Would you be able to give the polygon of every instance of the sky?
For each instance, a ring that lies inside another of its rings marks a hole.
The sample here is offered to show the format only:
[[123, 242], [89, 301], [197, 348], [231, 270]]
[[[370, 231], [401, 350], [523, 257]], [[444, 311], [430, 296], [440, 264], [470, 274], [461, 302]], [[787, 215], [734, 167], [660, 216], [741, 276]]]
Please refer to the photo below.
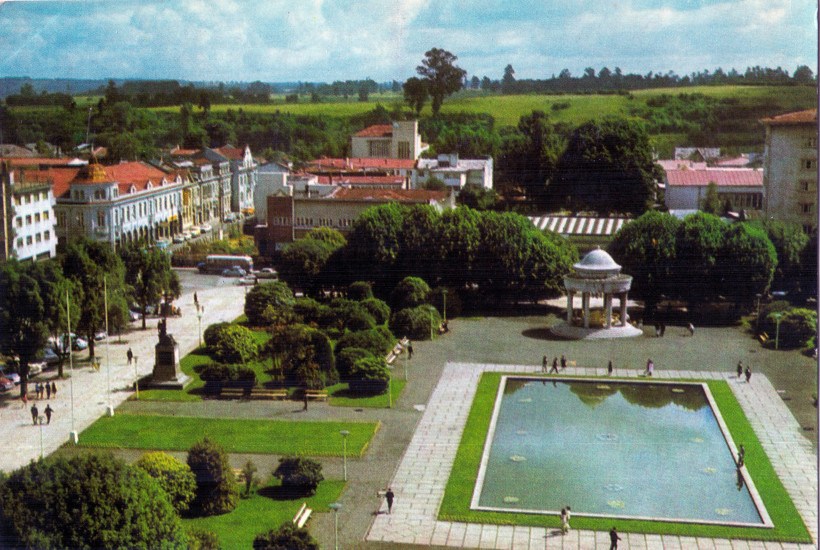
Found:
[[817, 3], [813, 0], [135, 0], [90, 0], [56, 1], [0, 0], [0, 76], [26, 76], [34, 78], [134, 78], [206, 81], [325, 82], [371, 78], [379, 82], [412, 77], [426, 50], [438, 46], [458, 56], [457, 64], [471, 75], [500, 79], [507, 64], [512, 64], [517, 78], [549, 78], [565, 68], [577, 76], [586, 68], [620, 67], [624, 73], [673, 72], [683, 75], [694, 71], [735, 68], [742, 72], [749, 66], [782, 67], [790, 72], [803, 63], [817, 73]]

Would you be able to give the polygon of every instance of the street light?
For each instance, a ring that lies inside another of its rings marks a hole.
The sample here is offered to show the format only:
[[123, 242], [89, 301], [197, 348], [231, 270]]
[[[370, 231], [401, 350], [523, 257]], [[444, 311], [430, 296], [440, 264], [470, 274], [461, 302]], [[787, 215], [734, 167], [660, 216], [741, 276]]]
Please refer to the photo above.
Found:
[[40, 429], [40, 452], [41, 450], [40, 456], [41, 460], [44, 456], [43, 441], [43, 424], [46, 416], [40, 415], [37, 418]]
[[201, 349], [202, 345], [202, 334], [201, 323], [203, 314], [203, 310], [204, 308], [197, 303], [196, 305], [197, 315], [199, 326], [199, 346]]
[[443, 320], [446, 324], [447, 319], [446, 312], [446, 305], [447, 289], [443, 287], [442, 291], [443, 303]]
[[105, 323], [106, 339], [105, 343], [106, 351], [107, 375], [107, 387], [108, 401], [107, 412], [109, 417], [114, 415], [114, 410], [111, 399], [111, 382], [110, 359], [110, 350], [109, 341], [110, 337], [109, 330], [107, 299], [107, 277], [104, 275], [104, 297], [105, 319]]
[[392, 373], [388, 373], [388, 407], [392, 409]]
[[64, 347], [67, 346], [69, 351], [70, 375], [70, 393], [71, 415], [71, 424], [70, 439], [76, 444], [78, 441], [78, 434], [75, 428], [74, 401], [73, 374], [73, 344], [71, 336], [70, 301], [68, 291], [66, 291], [67, 324], [68, 333], [67, 336], [67, 342], [64, 338]]
[[338, 433], [343, 436], [343, 480], [347, 482], [347, 471], [346, 450], [346, 444], [347, 438], [351, 433], [347, 430], [342, 430]]
[[404, 351], [405, 356], [404, 359], [404, 367], [405, 381], [409, 381], [408, 374], [408, 364], [409, 352], [405, 350]]
[[134, 356], [135, 381], [136, 398], [138, 401], [139, 397], [139, 381], [137, 364], [138, 362], [138, 357]]
[[433, 309], [431, 305], [429, 310], [430, 316], [430, 327], [431, 341], [432, 341], [434, 337], [433, 326], [434, 321], [433, 320]]
[[778, 350], [779, 348], [779, 330], [781, 319], [783, 314], [780, 312], [778, 312], [773, 315], [776, 321], [776, 340], [775, 349]]
[[339, 550], [338, 535], [338, 512], [341, 507], [341, 503], [335, 502], [328, 505], [334, 512], [334, 542], [335, 540], [334, 546], [335, 550]]
[[757, 333], [759, 330], [760, 307], [760, 305], [762, 296], [761, 292], [756, 294], [757, 304], [757, 311], [755, 328]]

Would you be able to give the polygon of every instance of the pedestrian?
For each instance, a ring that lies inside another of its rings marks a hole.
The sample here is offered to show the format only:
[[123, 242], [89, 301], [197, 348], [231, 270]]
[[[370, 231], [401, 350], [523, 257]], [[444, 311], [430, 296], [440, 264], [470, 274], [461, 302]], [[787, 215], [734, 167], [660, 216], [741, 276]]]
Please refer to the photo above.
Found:
[[666, 327], [664, 322], [661, 322], [660, 325], [660, 337], [662, 337], [664, 336]]
[[49, 383], [47, 382], [45, 384], [45, 388], [47, 400], [51, 398], [51, 387]]
[[612, 375], [614, 369], [613, 368], [613, 364], [611, 360], [609, 360], [607, 370], [608, 375]]
[[646, 376], [652, 376], [652, 374], [654, 370], [654, 364], [650, 357], [647, 361], [646, 369], [643, 374]]
[[561, 531], [562, 535], [566, 535], [569, 531], [570, 526], [569, 525], [569, 517], [568, 512], [566, 507], [562, 508], [560, 513], [561, 523]]
[[741, 375], [742, 377], [744, 371], [743, 368], [742, 361], [738, 361], [737, 368], [737, 378], [741, 378]]
[[132, 364], [133, 357], [133, 353], [130, 347], [129, 347], [127, 351], [127, 364], [130, 365]]
[[45, 411], [44, 410], [47, 420], [47, 424], [50, 424], [50, 420], [53, 412], [53, 410], [50, 406], [50, 404], [47, 404]]
[[545, 354], [542, 359], [542, 368], [541, 370], [542, 374], [546, 374], [547, 372], [547, 366], [548, 362], [547, 357]]
[[308, 392], [306, 388], [303, 393], [303, 411], [307, 411], [308, 409]]
[[743, 444], [740, 444], [738, 452], [737, 465], [738, 469], [745, 465], [745, 448]]
[[198, 297], [196, 292], [195, 291], [193, 297], [195, 305], [199, 306], [198, 305], [199, 303], [198, 301]]
[[56, 399], [57, 393], [57, 389], [56, 382], [52, 382], [51, 387], [51, 392], [55, 399]]
[[551, 374], [553, 372], [558, 373], [558, 358], [556, 357], [554, 357], [550, 371]]
[[609, 533], [611, 545], [610, 543], [610, 550], [617, 550], [619, 540], [622, 540], [618, 535], [616, 527], [613, 526]]
[[656, 337], [660, 337], [661, 335], [661, 333], [660, 324], [656, 322], [654, 325]]
[[695, 329], [694, 325], [690, 322], [688, 325], [688, 330], [690, 334], [690, 336], [694, 336]]
[[562, 353], [561, 360], [561, 368], [562, 370], [566, 368], [566, 359], [564, 355]]
[[31, 409], [31, 414], [33, 422], [36, 426], [39, 413], [38, 409], [36, 405], [37, 404], [32, 404]]
[[408, 342], [407, 348], [408, 354], [408, 359], [412, 359], [413, 353], [413, 347], [411, 342]]
[[745, 379], [748, 384], [752, 375], [752, 372], [750, 366], [747, 365], [745, 369]]
[[385, 494], [388, 510], [388, 514], [391, 514], [392, 510], [392, 506], [394, 501], [394, 496], [395, 496], [392, 490], [392, 488], [388, 488], [386, 493]]
[[39, 399], [40, 397], [40, 385], [39, 383], [35, 383], [35, 399]]

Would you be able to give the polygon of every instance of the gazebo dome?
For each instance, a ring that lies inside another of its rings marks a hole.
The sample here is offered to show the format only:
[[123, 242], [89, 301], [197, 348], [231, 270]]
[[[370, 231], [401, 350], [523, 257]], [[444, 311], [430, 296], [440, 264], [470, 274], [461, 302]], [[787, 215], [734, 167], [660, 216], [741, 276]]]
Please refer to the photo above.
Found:
[[607, 252], [599, 248], [590, 252], [579, 262], [573, 266], [579, 276], [586, 278], [605, 278], [611, 276], [618, 275], [621, 270], [621, 266], [617, 264]]

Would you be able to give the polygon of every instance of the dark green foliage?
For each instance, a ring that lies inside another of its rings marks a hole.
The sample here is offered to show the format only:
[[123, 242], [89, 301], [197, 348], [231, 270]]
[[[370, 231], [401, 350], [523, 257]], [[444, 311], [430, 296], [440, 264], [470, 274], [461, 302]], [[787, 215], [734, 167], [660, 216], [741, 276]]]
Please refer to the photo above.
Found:
[[441, 312], [443, 318], [445, 313], [445, 302], [446, 304], [446, 318], [449, 319], [459, 317], [463, 308], [462, 300], [458, 292], [451, 288], [437, 287], [430, 291], [428, 298], [431, 305]]
[[132, 247], [124, 249], [121, 253], [125, 266], [125, 281], [133, 288], [133, 297], [140, 308], [143, 329], [146, 329], [146, 306], [158, 304], [166, 293], [175, 298], [180, 294], [178, 275], [171, 268], [170, 255], [164, 251], [157, 248]]
[[542, 111], [534, 111], [530, 114], [522, 116], [516, 129], [505, 129], [501, 134], [501, 152], [499, 160], [499, 167], [510, 182], [523, 188], [529, 201], [537, 205], [545, 206], [547, 198], [547, 184], [554, 176], [559, 157], [564, 149], [564, 140], [554, 125], [549, 122], [549, 116]]
[[168, 496], [175, 510], [179, 513], [187, 511], [191, 502], [195, 498], [196, 486], [195, 476], [187, 464], [164, 452], [149, 452], [140, 457], [135, 466], [142, 469], [150, 476], [156, 480]]
[[722, 206], [718, 194], [717, 186], [715, 182], [709, 182], [707, 186], [705, 197], [701, 200], [701, 210], [706, 213], [716, 215], [722, 214]]
[[303, 324], [294, 324], [276, 328], [268, 345], [270, 350], [281, 366], [283, 377], [320, 387], [333, 384], [339, 379], [336, 371], [333, 350], [329, 340], [323, 332]]
[[208, 351], [215, 360], [225, 363], [245, 363], [255, 358], [258, 353], [258, 345], [251, 330], [243, 326], [232, 324], [224, 324], [212, 332]]
[[290, 522], [285, 522], [278, 529], [269, 531], [258, 535], [254, 538], [253, 545], [253, 550], [321, 550], [319, 545], [305, 528], [298, 528]]
[[0, 489], [0, 507], [7, 526], [23, 547], [38, 548], [140, 548], [187, 549], [187, 539], [168, 496], [152, 478], [142, 470], [131, 466], [109, 454], [84, 454], [71, 457], [52, 457], [30, 464], [11, 473]]
[[716, 298], [720, 290], [720, 273], [718, 268], [718, 257], [722, 247], [727, 225], [716, 216], [708, 213], [699, 212], [686, 217], [678, 227], [675, 246], [676, 266], [672, 284], [680, 296], [692, 305], [701, 305]]
[[371, 279], [379, 289], [391, 289], [401, 277], [397, 277], [395, 268], [399, 255], [399, 241], [404, 216], [402, 207], [396, 203], [390, 203], [386, 205], [370, 208], [361, 213], [356, 221], [348, 239], [348, 244], [345, 249], [348, 267], [354, 280]]
[[263, 326], [266, 318], [265, 313], [268, 306], [272, 306], [276, 310], [291, 311], [295, 301], [292, 291], [284, 282], [278, 281], [273, 282], [254, 285], [246, 296], [244, 312], [248, 318], [248, 322], [253, 326]]
[[391, 295], [391, 304], [394, 309], [402, 309], [415, 307], [427, 303], [428, 295], [431, 289], [424, 280], [418, 277], [406, 277], [395, 287]]
[[211, 531], [200, 529], [192, 529], [187, 531], [188, 539], [188, 550], [220, 550], [221, 548], [217, 534]]
[[248, 460], [245, 464], [242, 469], [242, 475], [244, 479], [245, 489], [245, 497], [250, 496], [250, 493], [255, 481], [255, 474], [258, 470], [256, 466], [252, 461]]
[[476, 282], [477, 273], [475, 272], [477, 258], [479, 257], [481, 241], [480, 224], [483, 214], [465, 206], [443, 212], [438, 226], [439, 230], [436, 239], [437, 245], [435, 249], [439, 260], [439, 272], [441, 280], [449, 287], [458, 288], [463, 288], [469, 284]]
[[391, 313], [390, 307], [384, 301], [371, 297], [361, 301], [361, 306], [374, 318], [376, 325], [382, 325], [388, 321]]
[[808, 297], [810, 296], [817, 297], [818, 281], [818, 232], [816, 229], [810, 237], [808, 243], [804, 248], [800, 257], [800, 273], [799, 278], [801, 291], [804, 296]]
[[350, 374], [356, 361], [363, 358], [371, 358], [375, 356], [369, 351], [365, 349], [353, 347], [349, 347], [343, 349], [336, 354], [336, 365], [341, 381], [348, 381], [350, 378]]
[[349, 388], [351, 392], [359, 394], [368, 394], [370, 395], [384, 393], [388, 388], [390, 377], [390, 373], [385, 362], [384, 358], [376, 357], [362, 357], [355, 361], [350, 371], [349, 378]]
[[492, 189], [486, 189], [478, 185], [472, 184], [467, 184], [459, 193], [457, 197], [457, 203], [477, 210], [489, 210], [494, 209], [498, 200], [498, 194]]
[[[780, 348], [803, 348], [808, 346], [811, 339], [817, 334], [817, 311], [803, 308], [789, 308], [782, 311], [770, 313], [761, 319], [760, 329], [769, 335], [769, 343], [773, 346], [776, 339]], [[780, 323], [779, 338], [777, 338], [777, 319], [780, 315]]]
[[[762, 225], [774, 247], [777, 255], [777, 266], [771, 286], [773, 290], [783, 290], [798, 294], [802, 292], [801, 279], [801, 274], [803, 270], [802, 257], [806, 248], [809, 244], [810, 238], [798, 224], [791, 224], [786, 222], [767, 220]], [[810, 264], [811, 269], [817, 270], [817, 264]]]
[[437, 310], [433, 307], [429, 305], [423, 305], [412, 308], [403, 309], [393, 314], [390, 323], [390, 328], [394, 334], [399, 334], [414, 340], [424, 340], [431, 339], [431, 335], [438, 332], [441, 322], [441, 318]]
[[373, 297], [372, 285], [366, 281], [355, 281], [348, 286], [347, 297], [352, 300], [360, 301], [368, 299]]
[[343, 350], [349, 348], [361, 348], [367, 350], [375, 356], [384, 356], [393, 348], [396, 340], [390, 330], [385, 327], [380, 327], [373, 329], [355, 332], [350, 332], [342, 336], [337, 342], [335, 350], [337, 354]]
[[347, 330], [354, 331], [366, 330], [374, 327], [376, 323], [373, 317], [361, 303], [356, 301], [341, 298], [337, 298], [331, 302], [330, 307], [333, 314], [339, 327]]
[[220, 334], [224, 331], [226, 327], [230, 326], [233, 323], [227, 322], [219, 322], [211, 325], [207, 327], [203, 334], [203, 340], [206, 347], [214, 347], [218, 341]]
[[251, 368], [244, 365], [231, 365], [219, 363], [210, 363], [201, 368], [199, 375], [202, 380], [209, 382], [218, 382], [222, 383], [237, 382], [244, 386], [253, 386], [256, 382], [256, 372]]
[[426, 80], [428, 92], [431, 98], [431, 107], [434, 115], [438, 114], [444, 98], [461, 89], [463, 80], [467, 72], [455, 65], [457, 57], [448, 51], [438, 48], [433, 48], [426, 52], [422, 64], [416, 67], [417, 73]]
[[188, 453], [187, 462], [196, 479], [196, 496], [191, 506], [192, 511], [204, 516], [217, 515], [231, 512], [238, 504], [238, 492], [236, 488], [234, 475], [229, 463], [227, 454], [221, 446], [206, 437], [191, 448]]
[[279, 465], [273, 473], [273, 476], [281, 481], [281, 485], [286, 492], [295, 496], [313, 495], [319, 483], [324, 480], [321, 464], [309, 458], [298, 456], [293, 457], [284, 457], [279, 460]]
[[307, 297], [298, 297], [293, 307], [294, 313], [301, 318], [303, 324], [320, 326], [324, 320], [332, 319], [333, 315], [331, 309], [326, 305], [322, 304], [311, 298]]
[[722, 282], [721, 292], [730, 302], [752, 304], [757, 293], [765, 293], [769, 290], [777, 262], [777, 257], [774, 247], [764, 231], [747, 223], [736, 223], [728, 228], [719, 257]]
[[337, 230], [329, 227], [318, 227], [311, 230], [305, 235], [305, 239], [319, 241], [327, 243], [334, 249], [343, 247], [347, 242], [343, 234]]
[[316, 239], [302, 239], [295, 242], [288, 244], [282, 252], [277, 263], [280, 278], [293, 288], [300, 289], [309, 294], [317, 294], [324, 283], [322, 276], [332, 255], [340, 246], [328, 241]]
[[429, 96], [427, 81], [416, 77], [411, 77], [403, 84], [404, 99], [407, 104], [414, 110], [417, 116], [419, 116]]
[[427, 179], [422, 185], [422, 189], [432, 191], [447, 191], [447, 186], [444, 181], [437, 177], [430, 175]]

